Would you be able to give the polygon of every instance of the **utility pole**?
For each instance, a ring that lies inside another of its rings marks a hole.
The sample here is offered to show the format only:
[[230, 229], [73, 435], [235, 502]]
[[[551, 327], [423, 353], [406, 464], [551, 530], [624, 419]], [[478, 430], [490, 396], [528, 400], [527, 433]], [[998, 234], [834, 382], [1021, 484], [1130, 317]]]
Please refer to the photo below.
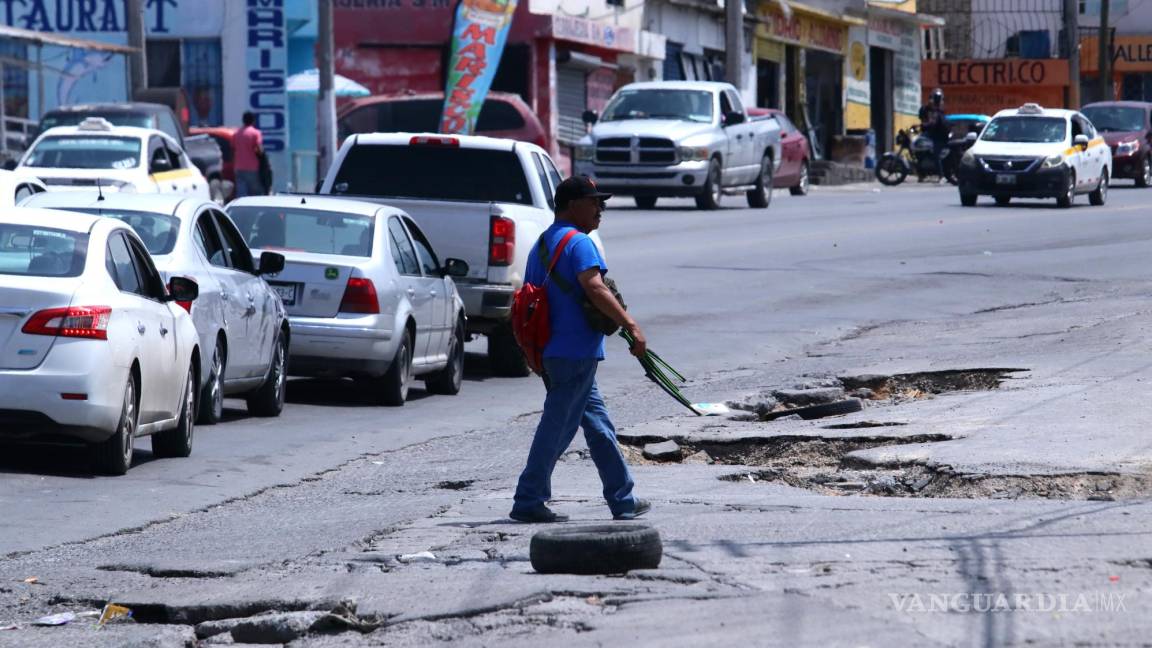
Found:
[[139, 91], [148, 88], [147, 81], [143, 0], [126, 0], [126, 18], [128, 37], [128, 45], [139, 50], [128, 55], [130, 75], [130, 99]]
[[725, 0], [726, 24], [726, 57], [725, 66], [727, 81], [736, 87], [739, 92], [743, 92], [743, 52], [744, 48], [743, 39], [743, 0]]
[[1080, 66], [1078, 14], [1079, 16], [1078, 0], [1064, 0], [1064, 22], [1065, 44], [1069, 70], [1069, 86], [1067, 99], [1068, 109], [1078, 110], [1081, 104], [1080, 89]]
[[319, 165], [319, 179], [323, 179], [333, 161], [336, 150], [336, 130], [334, 76], [333, 13], [331, 0], [319, 0], [318, 66], [319, 70], [319, 90], [317, 110]]
[[1110, 0], [1101, 0], [1100, 19], [1100, 29], [1098, 41], [1099, 100], [1104, 101], [1111, 101], [1114, 97], [1114, 91], [1112, 81], [1112, 68], [1111, 64], [1112, 44], [1110, 25]]

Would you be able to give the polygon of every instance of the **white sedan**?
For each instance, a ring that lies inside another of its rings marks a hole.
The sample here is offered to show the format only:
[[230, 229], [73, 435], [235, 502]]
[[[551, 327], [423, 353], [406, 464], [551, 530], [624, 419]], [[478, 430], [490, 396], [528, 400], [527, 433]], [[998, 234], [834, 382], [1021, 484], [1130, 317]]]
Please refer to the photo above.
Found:
[[284, 256], [274, 252], [264, 252], [257, 268], [247, 245], [228, 216], [212, 201], [169, 195], [99, 194], [75, 192], [50, 192], [25, 201], [25, 206], [81, 212], [116, 219], [131, 225], [139, 235], [163, 277], [186, 276], [198, 281], [200, 296], [195, 304], [183, 304], [191, 313], [200, 337], [200, 347], [205, 350], [200, 371], [202, 382], [198, 424], [215, 424], [222, 418], [225, 395], [246, 398], [249, 412], [257, 416], [279, 416], [285, 403], [286, 367], [290, 334], [287, 313], [276, 292], [261, 277], [283, 270]]
[[442, 267], [423, 233], [402, 210], [371, 202], [316, 196], [266, 196], [242, 198], [229, 204], [227, 211], [251, 249], [281, 251], [286, 259], [285, 269], [268, 282], [278, 290], [288, 312], [293, 336], [289, 371], [297, 375], [363, 378], [381, 404], [397, 406], [405, 402], [412, 377], [423, 377], [430, 392], [453, 395], [460, 391], [463, 371], [465, 325], [464, 306], [451, 277], [467, 274], [467, 263], [449, 258]]
[[15, 206], [28, 197], [47, 191], [45, 184], [37, 178], [27, 174], [4, 170], [0, 170], [0, 206], [7, 207]]
[[195, 327], [188, 313], [174, 302], [195, 300], [198, 290], [194, 281], [175, 277], [167, 288], [140, 239], [126, 224], [96, 216], [17, 207], [0, 213], [0, 439], [13, 440], [66, 437], [91, 444], [96, 468], [106, 474], [123, 475], [132, 463], [134, 438], [152, 434], [153, 453], [162, 457], [188, 457], [192, 448], [200, 351]]
[[63, 126], [49, 129], [39, 136], [20, 160], [15, 170], [38, 177], [53, 190], [74, 190], [135, 193], [171, 193], [199, 197], [207, 201], [211, 198], [208, 182], [176, 141], [159, 130], [132, 127], [114, 126], [103, 118], [89, 118], [77, 126]]

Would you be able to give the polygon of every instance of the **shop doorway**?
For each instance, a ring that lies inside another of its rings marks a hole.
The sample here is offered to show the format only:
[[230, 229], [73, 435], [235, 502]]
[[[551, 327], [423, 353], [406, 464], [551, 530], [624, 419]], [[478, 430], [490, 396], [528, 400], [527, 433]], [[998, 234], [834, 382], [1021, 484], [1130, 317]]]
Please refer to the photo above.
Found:
[[893, 149], [893, 53], [885, 49], [872, 47], [870, 51], [869, 69], [870, 73], [871, 124], [875, 137], [877, 155]]
[[780, 64], [776, 62], [762, 59], [757, 59], [757, 106], [780, 109], [781, 105], [779, 76], [780, 72]]
[[805, 107], [809, 121], [809, 130], [814, 148], [814, 157], [822, 160], [831, 149], [832, 138], [843, 133], [843, 112], [842, 108], [843, 92], [843, 60], [841, 56], [815, 50], [806, 50], [805, 55], [805, 84], [806, 96]]

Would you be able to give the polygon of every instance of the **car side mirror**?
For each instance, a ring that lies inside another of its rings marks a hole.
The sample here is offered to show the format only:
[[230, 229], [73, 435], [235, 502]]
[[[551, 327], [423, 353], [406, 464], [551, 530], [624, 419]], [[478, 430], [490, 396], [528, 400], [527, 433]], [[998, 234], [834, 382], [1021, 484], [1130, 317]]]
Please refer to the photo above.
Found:
[[170, 160], [164, 157], [160, 157], [153, 159], [150, 165], [149, 172], [152, 175], [165, 172], [172, 170], [172, 165]]
[[266, 251], [261, 254], [257, 275], [274, 275], [280, 273], [285, 268], [285, 255], [274, 252]]
[[971, 143], [975, 142], [978, 138], [978, 134], [974, 132], [970, 132], [965, 135], [965, 141]]
[[736, 111], [730, 111], [725, 113], [723, 122], [725, 126], [731, 126], [740, 124], [745, 122], [745, 116], [743, 113]]
[[168, 301], [187, 302], [195, 301], [199, 295], [198, 284], [193, 280], [186, 277], [175, 276], [170, 279], [168, 286]]
[[589, 125], [593, 125], [597, 123], [599, 119], [599, 116], [597, 112], [593, 110], [585, 110], [582, 114], [582, 119], [585, 124]]
[[3, 164], [3, 168], [6, 170], [11, 171], [16, 169], [18, 164], [17, 159], [7, 159]]
[[1085, 148], [1089, 145], [1089, 139], [1085, 134], [1075, 135], [1073, 142], [1074, 146]]
[[469, 265], [463, 260], [455, 258], [449, 258], [445, 260], [442, 271], [444, 276], [459, 277], [466, 277], [469, 271]]

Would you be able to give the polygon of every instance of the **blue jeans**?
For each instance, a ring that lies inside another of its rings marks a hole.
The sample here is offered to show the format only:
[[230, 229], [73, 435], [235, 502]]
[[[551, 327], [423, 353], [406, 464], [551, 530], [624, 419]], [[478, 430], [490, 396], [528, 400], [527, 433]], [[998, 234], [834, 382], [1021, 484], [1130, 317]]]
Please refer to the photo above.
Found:
[[266, 191], [261, 181], [259, 171], [235, 170], [236, 188], [235, 194], [237, 198], [249, 196], [253, 196], [266, 195]]
[[636, 500], [632, 493], [634, 483], [627, 464], [617, 445], [615, 430], [595, 382], [598, 359], [577, 360], [556, 358], [544, 358], [548, 390], [541, 419], [535, 434], [525, 469], [520, 476], [514, 500], [513, 513], [527, 513], [539, 510], [551, 497], [551, 477], [556, 463], [572, 442], [578, 427], [583, 427], [586, 441], [603, 485], [603, 494], [614, 516], [634, 512]]

